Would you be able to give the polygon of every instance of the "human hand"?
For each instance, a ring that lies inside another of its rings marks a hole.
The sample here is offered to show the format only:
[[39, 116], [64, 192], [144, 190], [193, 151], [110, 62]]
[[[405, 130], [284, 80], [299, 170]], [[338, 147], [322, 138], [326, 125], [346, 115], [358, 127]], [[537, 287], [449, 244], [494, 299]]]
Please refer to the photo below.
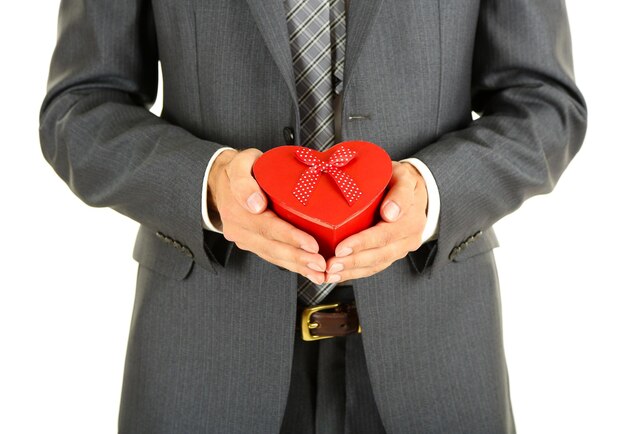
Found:
[[313, 237], [281, 219], [272, 211], [267, 209], [267, 199], [252, 175], [252, 164], [263, 154], [259, 149], [250, 148], [241, 151], [231, 150], [223, 151], [216, 159], [209, 173], [208, 182], [209, 197], [207, 198], [209, 209], [220, 217], [223, 235], [227, 240], [232, 241], [241, 249], [249, 251], [271, 263], [302, 275], [319, 285], [324, 281], [326, 264], [323, 256], [319, 254], [319, 245]]
[[428, 197], [425, 182], [418, 170], [411, 163], [394, 161], [389, 191], [383, 200], [380, 209], [382, 220], [375, 225], [345, 239], [337, 245], [334, 257], [327, 261], [326, 282], [338, 282], [370, 276], [385, 269], [397, 260], [406, 256], [408, 252], [417, 250], [421, 245], [421, 240], [426, 221]]

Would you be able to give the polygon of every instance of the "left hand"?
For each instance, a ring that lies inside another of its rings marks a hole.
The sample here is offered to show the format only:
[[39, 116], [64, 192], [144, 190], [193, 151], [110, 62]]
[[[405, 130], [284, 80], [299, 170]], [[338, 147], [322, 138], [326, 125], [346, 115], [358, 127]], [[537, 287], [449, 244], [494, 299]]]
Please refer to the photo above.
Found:
[[325, 282], [338, 282], [370, 276], [385, 269], [397, 260], [406, 256], [408, 252], [417, 250], [421, 245], [422, 234], [426, 223], [426, 215], [428, 199], [424, 180], [418, 170], [408, 162], [394, 162], [389, 190], [381, 204], [380, 210], [382, 221], [371, 227], [347, 238], [337, 245], [335, 255], [327, 261]]

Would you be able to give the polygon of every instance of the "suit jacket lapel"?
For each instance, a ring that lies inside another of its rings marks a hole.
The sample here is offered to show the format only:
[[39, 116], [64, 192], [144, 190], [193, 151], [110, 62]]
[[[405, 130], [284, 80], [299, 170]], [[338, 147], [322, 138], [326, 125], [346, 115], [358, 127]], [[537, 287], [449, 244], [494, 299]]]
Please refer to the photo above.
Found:
[[347, 39], [346, 43], [343, 85], [344, 91], [348, 85], [352, 73], [360, 55], [363, 47], [371, 31], [373, 23], [378, 15], [384, 0], [353, 0], [349, 2], [349, 7], [347, 15], [347, 22], [346, 33]]
[[[284, 0], [247, 0], [249, 6], [256, 21], [258, 28], [286, 83], [296, 107], [298, 99], [296, 91], [295, 80], [285, 12]], [[349, 5], [347, 21], [347, 36], [344, 73], [344, 90], [348, 83], [352, 72], [384, 0], [352, 0]]]
[[286, 18], [286, 12], [283, 0], [247, 0], [249, 6], [256, 22], [259, 30], [266, 44], [288, 87], [296, 108], [298, 101], [296, 90], [291, 49], [289, 43], [289, 39]]

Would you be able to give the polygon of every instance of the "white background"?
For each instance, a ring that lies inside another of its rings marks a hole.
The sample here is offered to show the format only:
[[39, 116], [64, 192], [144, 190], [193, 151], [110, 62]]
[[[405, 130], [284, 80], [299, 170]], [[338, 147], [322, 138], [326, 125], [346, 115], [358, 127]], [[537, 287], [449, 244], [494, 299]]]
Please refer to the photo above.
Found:
[[[90, 208], [75, 197], [44, 160], [38, 143], [38, 110], [44, 96], [49, 63], [56, 37], [57, 0], [5, 2], [0, 19], [1, 66], [0, 71], [0, 145], [3, 149], [0, 167], [1, 218], [0, 343], [0, 433], [115, 433], [127, 336], [133, 303], [136, 265], [131, 256], [137, 224], [109, 209]], [[623, 204], [625, 183], [622, 173], [626, 163], [624, 65], [626, 38], [626, 10], [622, 2], [570, 0], [568, 6], [573, 41], [576, 78], [589, 106], [589, 126], [585, 143], [552, 194], [529, 200], [520, 210], [499, 222], [496, 228], [502, 246], [496, 250], [501, 281], [505, 342], [514, 412], [519, 433], [625, 433], [626, 383], [624, 260], [626, 245]]]

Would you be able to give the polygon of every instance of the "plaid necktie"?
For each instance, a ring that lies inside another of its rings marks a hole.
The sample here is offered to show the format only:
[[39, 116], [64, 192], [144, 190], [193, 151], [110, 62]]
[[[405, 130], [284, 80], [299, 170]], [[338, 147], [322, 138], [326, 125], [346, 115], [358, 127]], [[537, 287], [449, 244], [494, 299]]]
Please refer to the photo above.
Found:
[[[301, 122], [300, 126], [301, 138], [301, 145], [322, 151], [335, 144], [333, 102], [333, 93], [341, 93], [342, 86], [346, 24], [345, 19], [344, 0], [286, 0], [287, 23], [291, 46]], [[298, 274], [298, 298], [307, 305], [316, 305], [337, 285], [329, 283], [318, 285]]]

